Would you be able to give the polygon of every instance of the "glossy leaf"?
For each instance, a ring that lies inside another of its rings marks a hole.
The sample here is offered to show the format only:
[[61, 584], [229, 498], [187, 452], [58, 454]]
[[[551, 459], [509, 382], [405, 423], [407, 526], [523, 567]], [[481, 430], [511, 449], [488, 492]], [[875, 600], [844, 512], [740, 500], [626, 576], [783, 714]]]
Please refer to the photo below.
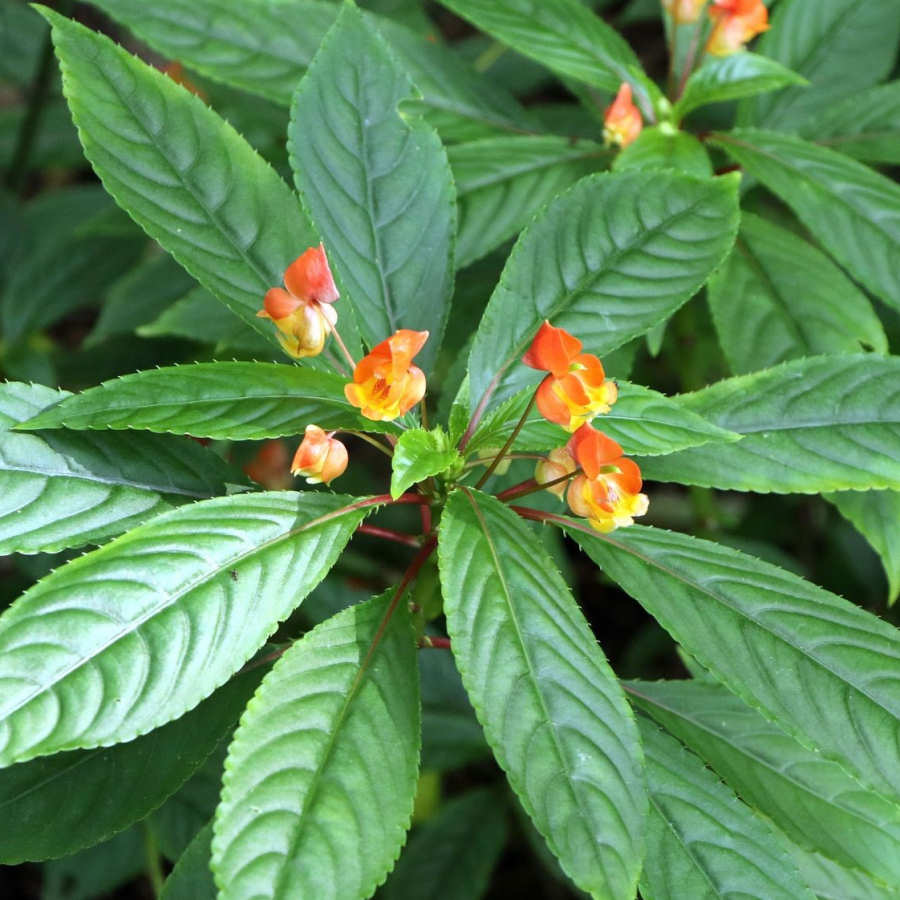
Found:
[[502, 43], [535, 60], [559, 74], [607, 91], [616, 92], [622, 82], [631, 83], [645, 116], [652, 116], [653, 87], [642, 71], [637, 56], [621, 35], [578, 0], [541, 0], [540, 4], [529, 0], [441, 0], [442, 4], [466, 19]]
[[815, 893], [819, 900], [879, 900], [898, 900], [900, 896], [900, 889], [870, 879], [861, 871], [844, 867], [821, 855], [804, 851], [794, 845], [792, 854], [805, 881]]
[[439, 897], [443, 900], [479, 900], [487, 890], [492, 871], [501, 853], [507, 835], [506, 812], [502, 799], [494, 792], [483, 788], [470, 791], [449, 801], [429, 820], [413, 833], [393, 872], [377, 896], [379, 900], [413, 900], [418, 897]]
[[212, 831], [212, 823], [208, 823], [197, 835], [180, 858], [167, 878], [160, 896], [160, 900], [217, 900], [217, 893], [210, 866]]
[[461, 462], [458, 450], [450, 447], [446, 435], [440, 431], [426, 431], [422, 429], [411, 429], [402, 433], [396, 444], [392, 460], [391, 495], [395, 499], [408, 490], [413, 485], [430, 477], [444, 472], [452, 466]]
[[252, 440], [302, 434], [307, 424], [314, 423], [325, 429], [362, 428], [368, 431], [397, 431], [392, 423], [376, 423], [362, 418], [346, 399], [343, 390], [345, 380], [338, 375], [275, 363], [224, 361], [153, 369], [124, 376], [67, 398], [24, 425], [30, 430], [64, 427], [70, 429], [143, 429], [219, 439]]
[[807, 79], [772, 59], [762, 55], [744, 51], [721, 57], [707, 56], [704, 62], [687, 80], [684, 91], [675, 106], [673, 115], [679, 120], [695, 109], [707, 104], [740, 99], [746, 97], [778, 90], [791, 85], [805, 85]]
[[715, 543], [649, 527], [634, 526], [603, 536], [575, 522], [564, 527], [604, 572], [636, 599], [684, 648], [740, 698], [773, 720], [806, 747], [841, 763], [864, 782], [896, 802], [900, 795], [895, 776], [900, 758], [900, 631], [862, 609], [780, 568]]
[[31, 588], [0, 617], [0, 766], [76, 747], [89, 748], [132, 739], [182, 715], [233, 675], [327, 572], [367, 511], [347, 497], [318, 493], [275, 492], [216, 498], [169, 512], [93, 552], [71, 561]]
[[97, 542], [126, 530], [178, 504], [223, 493], [228, 482], [245, 480], [213, 453], [188, 440], [146, 435], [15, 433], [9, 429], [69, 395], [40, 386], [8, 382], [0, 386], [0, 554], [50, 552]]
[[850, 97], [832, 107], [803, 130], [803, 135], [809, 139], [865, 162], [875, 163], [900, 164], [900, 81], [893, 81]]
[[629, 169], [668, 169], [703, 178], [713, 176], [712, 165], [706, 152], [702, 145], [694, 136], [682, 131], [675, 130], [668, 127], [645, 128], [634, 142], [627, 147], [617, 156], [613, 166], [614, 171], [619, 172]]
[[347, 609], [316, 627], [282, 656], [250, 704], [229, 750], [221, 802], [214, 824], [213, 867], [221, 900], [263, 896], [284, 900], [301, 896], [338, 900], [370, 896], [392, 866], [406, 837], [417, 783], [420, 716], [415, 642], [406, 603], [401, 602], [387, 619], [392, 592]]
[[748, 100], [739, 117], [742, 124], [760, 124], [769, 127], [793, 130], [806, 119], [810, 121], [824, 113], [834, 103], [880, 81], [893, 68], [900, 31], [900, 19], [897, 15], [894, 0], [786, 0], [775, 7], [770, 29], [755, 47], [759, 53], [781, 63], [806, 78], [811, 83], [805, 87], [796, 87]]
[[689, 449], [666, 457], [646, 459], [646, 478], [727, 489], [783, 493], [815, 493], [823, 491], [900, 488], [900, 460], [895, 451], [900, 430], [900, 358], [869, 355], [845, 355], [795, 360], [758, 373], [730, 378], [679, 399], [684, 406], [719, 426], [744, 435], [739, 442]]
[[461, 268], [482, 257], [518, 233], [547, 202], [580, 178], [605, 166], [610, 153], [596, 143], [551, 136], [514, 136], [479, 140], [448, 147], [448, 158], [456, 184], [459, 209], [459, 224], [456, 253], [456, 266]]
[[306, 247], [318, 242], [295, 196], [268, 164], [222, 119], [203, 102], [156, 69], [130, 55], [107, 38], [44, 8], [42, 12], [51, 23], [56, 51], [62, 65], [64, 89], [87, 156], [109, 192], [134, 220], [180, 262], [185, 269], [252, 327], [278, 345], [272, 324], [255, 316], [267, 289], [281, 283], [283, 271]]
[[888, 348], [885, 332], [866, 295], [824, 254], [793, 233], [752, 214], [744, 212], [734, 251], [710, 280], [707, 294], [719, 339], [733, 372], [740, 374], [756, 371], [793, 358], [832, 353], [855, 353], [868, 347], [885, 354]]
[[455, 658], [489, 744], [523, 805], [567, 874], [580, 887], [598, 898], [632, 897], [642, 857], [641, 829], [646, 807], [641, 768], [641, 754], [633, 718], [614, 676], [562, 578], [531, 531], [503, 503], [464, 488], [451, 494], [441, 519], [439, 560], [446, 618]]
[[826, 499], [835, 505], [840, 513], [853, 524], [872, 546], [881, 558], [888, 584], [888, 604], [893, 604], [900, 593], [900, 512], [900, 492], [884, 490], [880, 491], [844, 491], [826, 495]]
[[817, 851], [849, 867], [859, 868], [888, 883], [900, 883], [900, 808], [867, 788], [836, 763], [809, 750], [720, 685], [687, 680], [674, 682], [633, 682], [626, 687], [631, 700], [706, 761], [745, 801], [759, 810], [791, 838], [806, 849]]
[[[657, 455], [707, 443], [738, 440], [740, 435], [717, 427], [684, 407], [679, 401], [642, 386], [620, 381], [618, 399], [609, 412], [595, 418], [592, 425], [621, 444], [627, 454]], [[529, 388], [500, 406], [485, 418], [465, 449], [469, 455], [485, 448], [502, 446], [520, 419], [533, 393]], [[565, 429], [547, 421], [533, 408], [525, 425], [513, 444], [513, 450], [547, 450], [563, 445], [572, 436]]]
[[716, 135], [714, 142], [723, 148], [742, 166], [788, 204], [815, 237], [861, 283], [884, 301], [900, 309], [900, 284], [894, 263], [896, 248], [900, 240], [900, 185], [838, 152], [783, 134], [743, 129], [727, 134]]
[[328, 248], [339, 287], [354, 310], [361, 336], [372, 347], [400, 328], [430, 331], [430, 338], [416, 360], [426, 372], [434, 362], [441, 341], [453, 285], [453, 251], [456, 223], [453, 183], [445, 151], [436, 132], [419, 116], [398, 111], [399, 105], [416, 97], [416, 90], [383, 41], [352, 4], [344, 6], [295, 95], [288, 134], [291, 161], [297, 187]]
[[645, 717], [638, 718], [647, 760], [647, 773], [650, 808], [647, 831], [648, 853], [641, 881], [642, 893], [653, 900], [674, 900], [689, 897], [693, 900], [717, 900], [735, 897], [757, 897], [769, 900], [813, 900], [813, 896], [801, 879], [795, 863], [774, 833], [703, 765], [702, 761]]
[[17, 827], [5, 829], [0, 837], [0, 859], [5, 864], [64, 856], [101, 842], [145, 817], [188, 781], [235, 723], [261, 678], [262, 668], [235, 677], [192, 711], [161, 728], [129, 742], [103, 748], [71, 751], [21, 763], [0, 771], [0, 812]]
[[706, 181], [671, 172], [636, 171], [586, 177], [551, 203], [520, 236], [508, 260], [476, 334], [469, 360], [471, 407], [475, 408], [494, 378], [503, 378], [497, 401], [538, 380], [540, 374], [518, 363], [545, 318], [579, 336], [586, 351], [602, 356], [666, 318], [694, 294], [729, 251], [737, 228], [736, 182], [729, 176]]

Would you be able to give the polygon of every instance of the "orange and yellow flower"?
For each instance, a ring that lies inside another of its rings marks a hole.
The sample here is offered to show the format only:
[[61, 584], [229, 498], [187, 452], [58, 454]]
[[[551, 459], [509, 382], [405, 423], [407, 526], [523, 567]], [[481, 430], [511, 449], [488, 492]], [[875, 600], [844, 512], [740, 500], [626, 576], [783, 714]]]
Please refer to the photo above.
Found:
[[761, 0], [715, 0], [708, 12], [714, 24], [706, 46], [706, 52], [719, 56], [729, 55], [742, 49], [743, 45], [757, 35], [769, 29], [768, 10]]
[[339, 297], [328, 263], [324, 247], [310, 247], [288, 267], [284, 274], [284, 288], [274, 286], [265, 295], [264, 308], [257, 313], [259, 317], [271, 319], [278, 328], [278, 338], [286, 352], [295, 358], [315, 356], [321, 353], [328, 335], [336, 324], [337, 314], [332, 305]]
[[592, 528], [605, 533], [633, 524], [634, 518], [645, 514], [649, 505], [648, 497], [641, 492], [642, 480], [640, 469], [634, 461], [625, 457], [619, 444], [586, 423], [577, 431], [567, 445], [567, 449], [583, 471], [570, 482], [566, 496], [567, 501], [574, 514], [587, 518]]
[[425, 344], [430, 333], [401, 329], [374, 347], [355, 367], [352, 382], [345, 385], [345, 393], [349, 402], [360, 409], [363, 416], [375, 421], [390, 421], [406, 413], [423, 398], [426, 388], [426, 379], [421, 369], [412, 364], [412, 360]]
[[633, 142], [641, 132], [643, 125], [641, 113], [632, 101], [632, 89], [628, 83], [623, 83], [620, 88], [613, 102], [606, 110], [604, 116], [604, 140], [607, 145], [616, 144], [624, 148]]
[[608, 412], [617, 397], [617, 388], [614, 382], [607, 380], [602, 364], [595, 355], [581, 353], [582, 343], [562, 328], [555, 328], [547, 320], [541, 325], [522, 361], [530, 367], [549, 372], [538, 388], [536, 399], [538, 409], [545, 418], [573, 432], [598, 414]]
[[291, 465], [291, 474], [305, 477], [307, 482], [311, 484], [323, 483], [327, 484], [339, 476], [346, 470], [348, 463], [348, 453], [343, 443], [333, 437], [334, 432], [328, 433], [316, 425], [307, 425], [303, 439], [296, 452]]
[[243, 467], [243, 471], [252, 479], [270, 490], [283, 490], [289, 488], [292, 481], [289, 471], [289, 453], [283, 442], [279, 440], [269, 440], [264, 442], [254, 457]]
[[702, 9], [708, 0], [662, 0], [662, 6], [669, 14], [673, 22], [677, 25], [695, 23], [700, 16]]

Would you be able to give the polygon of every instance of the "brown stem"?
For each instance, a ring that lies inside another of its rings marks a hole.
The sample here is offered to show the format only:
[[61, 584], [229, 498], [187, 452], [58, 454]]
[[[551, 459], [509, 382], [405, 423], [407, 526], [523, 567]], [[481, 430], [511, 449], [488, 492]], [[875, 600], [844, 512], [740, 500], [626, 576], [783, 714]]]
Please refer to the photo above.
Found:
[[[540, 460], [545, 459], [545, 455], [534, 453], [507, 453], [504, 458], [506, 460]], [[493, 456], [489, 456], [478, 459], [471, 460], [464, 465], [465, 470], [489, 463], [493, 458]]]
[[497, 373], [489, 384], [477, 406], [461, 439], [458, 448], [460, 452], [464, 451], [484, 413], [490, 399], [499, 384], [503, 370]]
[[359, 438], [375, 447], [390, 458], [392, 458], [393, 454], [392, 448], [387, 447], [376, 439], [363, 432], [352, 430], [344, 430], [344, 433], [352, 435]]
[[512, 445], [523, 427], [528, 417], [535, 402], [537, 394], [536, 389], [518, 422], [507, 440], [492, 462], [475, 485], [476, 490], [481, 488], [493, 473], [508, 450]]
[[394, 530], [366, 524], [363, 524], [357, 527], [357, 533], [362, 533], [418, 548], [422, 546], [422, 538]]
[[350, 372], [352, 373], [356, 367], [356, 363], [343, 341], [337, 329], [336, 325], [332, 325], [331, 330], [336, 342], [350, 366]]
[[544, 490], [565, 482], [582, 473], [582, 468], [577, 468], [573, 472], [569, 473], [547, 482], [539, 483], [534, 479], [529, 479], [509, 488], [497, 495], [497, 499], [505, 502], [514, 499]]
[[451, 643], [449, 638], [425, 635], [419, 644], [420, 649], [451, 649]]

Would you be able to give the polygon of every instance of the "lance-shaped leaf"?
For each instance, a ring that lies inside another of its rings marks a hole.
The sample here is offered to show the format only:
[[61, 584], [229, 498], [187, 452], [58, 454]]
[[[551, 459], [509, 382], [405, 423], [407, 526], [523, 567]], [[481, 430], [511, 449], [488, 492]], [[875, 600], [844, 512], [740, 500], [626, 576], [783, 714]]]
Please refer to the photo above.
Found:
[[835, 505], [840, 513], [851, 522], [869, 542], [881, 558], [888, 584], [888, 604], [893, 604], [900, 593], [900, 524], [900, 492], [884, 490], [880, 491], [844, 491], [826, 495], [826, 499]]
[[[148, 4], [140, 0], [95, 0], [94, 4], [134, 31], [137, 35], [160, 52], [217, 81], [243, 89], [286, 106], [338, 12], [338, 4], [316, 0], [293, 0], [289, 3], [266, 0], [169, 0], [164, 5]], [[508, 92], [467, 66], [456, 53], [398, 23], [366, 12], [366, 22], [384, 35], [422, 93], [430, 116], [448, 123], [513, 130], [532, 123], [527, 113]]]
[[647, 718], [639, 717], [640, 730], [647, 759], [647, 775], [650, 804], [647, 832], [647, 857], [641, 880], [642, 894], [655, 900], [672, 900], [689, 897], [698, 900], [721, 900], [734, 897], [764, 897], [768, 900], [813, 900], [813, 896], [800, 877], [796, 864], [777, 835], [706, 768], [701, 761]]
[[708, 56], [701, 67], [694, 72], [687, 81], [683, 93], [674, 107], [673, 116], [679, 120], [695, 109], [706, 104], [733, 100], [777, 90], [792, 85], [803, 85], [807, 83], [804, 77], [775, 61], [764, 56], [744, 51], [721, 57]]
[[285, 267], [316, 239], [295, 195], [239, 134], [203, 101], [101, 35], [48, 10], [41, 10], [52, 26], [53, 39], [63, 72], [63, 87], [89, 161], [119, 205], [197, 279], [246, 322], [277, 344], [272, 324], [256, 317], [267, 288], [280, 284]]
[[64, 856], [105, 840], [144, 818], [180, 788], [195, 772], [234, 725], [263, 675], [261, 668], [237, 676], [193, 710], [173, 722], [135, 740], [104, 748], [70, 751], [0, 769], [0, 811], [17, 827], [5, 829], [0, 837], [0, 859], [5, 865]]
[[307, 424], [314, 423], [327, 430], [342, 428], [397, 432], [397, 427], [391, 423], [376, 423], [361, 417], [344, 396], [345, 379], [329, 373], [274, 363], [223, 361], [147, 370], [118, 378], [63, 400], [21, 426], [30, 430], [64, 427], [70, 429], [142, 429], [220, 439], [247, 440], [302, 434]]
[[719, 684], [687, 680], [668, 682], [632, 682], [625, 687], [632, 701], [705, 760], [739, 796], [762, 812], [799, 845], [821, 853], [849, 867], [859, 868], [888, 883], [900, 883], [900, 807], [867, 789], [839, 765], [806, 748]]
[[447, 436], [442, 430], [428, 431], [421, 429], [410, 429], [402, 434], [395, 445], [392, 461], [391, 495], [396, 499], [413, 485], [427, 478], [444, 472], [449, 468], [462, 462], [459, 452], [450, 446]]
[[372, 347], [400, 328], [430, 331], [430, 339], [418, 356], [425, 371], [434, 363], [444, 328], [453, 282], [453, 247], [456, 225], [453, 183], [445, 151], [436, 132], [418, 115], [399, 111], [400, 104], [417, 96], [416, 89], [381, 37], [368, 24], [353, 4], [343, 6], [294, 98], [288, 136], [295, 182], [326, 245], [344, 298], [354, 307], [361, 336]]
[[392, 592], [349, 608], [322, 623], [293, 645], [279, 660], [248, 707], [229, 750], [221, 803], [216, 813], [213, 846], [213, 868], [222, 900], [268, 897], [278, 900], [303, 897], [339, 900], [369, 897], [391, 868], [404, 841], [412, 811], [417, 779], [420, 732], [419, 692], [415, 643], [406, 602], [393, 605]]
[[894, 0], [789, 0], [776, 5], [770, 29], [755, 48], [762, 54], [779, 62], [808, 79], [809, 86], [795, 87], [747, 100], [740, 110], [740, 123], [793, 130], [806, 120], [814, 121], [839, 99], [857, 95], [860, 90], [881, 81], [894, 66], [900, 29], [900, 20]]
[[189, 440], [147, 435], [16, 433], [9, 429], [70, 395], [41, 386], [9, 382], [0, 386], [0, 554], [50, 552], [97, 542], [135, 526], [174, 505], [225, 493], [228, 481], [240, 482], [244, 479], [210, 451]]
[[543, 205], [580, 178], [604, 167], [611, 154], [600, 145], [584, 140], [573, 142], [566, 138], [551, 136], [516, 136], [478, 140], [449, 147], [447, 153], [457, 188], [459, 211], [459, 224], [455, 264], [461, 268], [480, 258], [517, 234]]
[[674, 129], [669, 125], [659, 127], [645, 128], [635, 141], [618, 154], [613, 165], [613, 171], [620, 172], [627, 169], [669, 169], [703, 178], [713, 176], [712, 164], [706, 151], [697, 138], [686, 132]]
[[709, 281], [707, 295], [722, 348], [732, 368], [738, 374], [755, 371], [792, 358], [831, 353], [854, 353], [870, 346], [881, 354], [889, 350], [884, 330], [866, 295], [824, 254], [793, 233], [752, 214], [744, 212], [734, 251]]
[[889, 900], [900, 900], [900, 889], [871, 879], [860, 870], [847, 868], [820, 854], [805, 851], [793, 844], [790, 850], [804, 880], [820, 900]]
[[823, 115], [817, 117], [801, 134], [809, 139], [865, 162], [896, 164], [900, 163], [900, 81], [894, 81], [852, 96], [828, 109]]
[[586, 177], [550, 204], [520, 236], [508, 260], [476, 334], [469, 361], [471, 407], [476, 407], [493, 380], [503, 381], [497, 400], [538, 379], [538, 373], [519, 362], [544, 319], [575, 334], [583, 342], [585, 351], [602, 356], [666, 318], [694, 294], [731, 249], [738, 221], [736, 181], [731, 177], [703, 180], [671, 172], [630, 171]]
[[378, 896], [379, 900], [412, 900], [416, 897], [439, 897], [443, 900], [479, 900], [487, 890], [492, 872], [505, 843], [507, 831], [507, 810], [502, 798], [496, 792], [483, 788], [474, 790], [448, 801], [435, 816], [414, 832], [397, 865]]
[[900, 187], [895, 182], [838, 152], [785, 134], [747, 129], [740, 129], [727, 134], [718, 134], [713, 140], [742, 166], [788, 204], [815, 237], [861, 283], [884, 301], [900, 309], [900, 282], [895, 265], [896, 249], [900, 241]]
[[896, 450], [900, 429], [900, 357], [879, 357], [859, 354], [795, 360], [755, 374], [734, 377], [678, 399], [688, 408], [721, 427], [745, 435], [739, 442], [689, 449], [669, 456], [644, 460], [646, 478], [728, 489], [785, 493], [814, 493], [837, 490], [900, 489], [900, 462]]
[[160, 896], [160, 900], [216, 900], [217, 893], [210, 865], [211, 857], [212, 824], [211, 822], [196, 835], [180, 858], [167, 878]]
[[646, 809], [641, 753], [633, 718], [616, 679], [566, 585], [536, 537], [514, 513], [494, 499], [465, 488], [450, 495], [440, 527], [439, 560], [446, 615], [454, 655], [489, 744], [527, 812], [570, 878], [597, 898], [632, 897], [642, 857], [641, 829]]
[[0, 617], [0, 766], [67, 749], [95, 747], [132, 739], [184, 714], [232, 675], [325, 575], [372, 503], [324, 493], [275, 492], [216, 498], [166, 513], [93, 552], [73, 560], [31, 588]]
[[896, 777], [900, 756], [900, 632], [869, 613], [787, 571], [715, 543], [650, 527], [634, 526], [603, 536], [572, 520], [563, 526], [605, 573], [643, 605], [683, 647], [739, 697], [767, 715], [807, 747], [841, 763], [868, 784], [895, 801], [900, 795]]
[[[609, 412], [595, 418], [593, 425], [621, 444], [627, 454], [659, 455], [671, 453], [684, 448], [715, 442], [740, 440], [739, 434], [720, 428], [684, 407], [679, 400], [636, 384], [620, 381], [618, 399]], [[528, 389], [504, 403], [487, 415], [466, 447], [468, 455], [484, 448], [502, 446], [515, 428], [532, 397], [533, 391]], [[547, 450], [565, 444], [572, 435], [564, 429], [544, 419], [536, 409], [532, 409], [526, 423], [513, 443], [512, 450]]]
[[658, 91], [644, 74], [636, 55], [624, 38], [578, 0], [542, 0], [538, 4], [532, 0], [440, 0], [443, 4], [501, 42], [534, 59], [558, 74], [614, 93], [623, 81], [631, 83], [646, 118], [653, 118], [653, 103]]

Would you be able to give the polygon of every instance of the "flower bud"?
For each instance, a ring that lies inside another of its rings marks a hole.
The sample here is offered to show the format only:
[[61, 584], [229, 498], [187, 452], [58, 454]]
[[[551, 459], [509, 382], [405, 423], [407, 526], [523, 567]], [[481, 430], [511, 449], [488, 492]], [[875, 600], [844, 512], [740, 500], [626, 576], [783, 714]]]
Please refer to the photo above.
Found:
[[[559, 447], [551, 451], [546, 459], [539, 460], [535, 469], [535, 481], [539, 484], [544, 484], [561, 478], [574, 472], [577, 467], [576, 462], [566, 447]], [[545, 489], [562, 500], [567, 486], [564, 481]]]
[[348, 463], [348, 454], [345, 446], [337, 439], [316, 425], [308, 425], [305, 430], [305, 435], [295, 454], [291, 467], [291, 474], [304, 476], [309, 484], [323, 483], [327, 484], [339, 476], [346, 470]]
[[628, 83], [623, 83], [620, 88], [613, 103], [606, 109], [604, 117], [604, 139], [607, 145], [616, 144], [623, 148], [631, 144], [639, 135], [643, 126], [641, 113], [632, 101], [632, 89]]

